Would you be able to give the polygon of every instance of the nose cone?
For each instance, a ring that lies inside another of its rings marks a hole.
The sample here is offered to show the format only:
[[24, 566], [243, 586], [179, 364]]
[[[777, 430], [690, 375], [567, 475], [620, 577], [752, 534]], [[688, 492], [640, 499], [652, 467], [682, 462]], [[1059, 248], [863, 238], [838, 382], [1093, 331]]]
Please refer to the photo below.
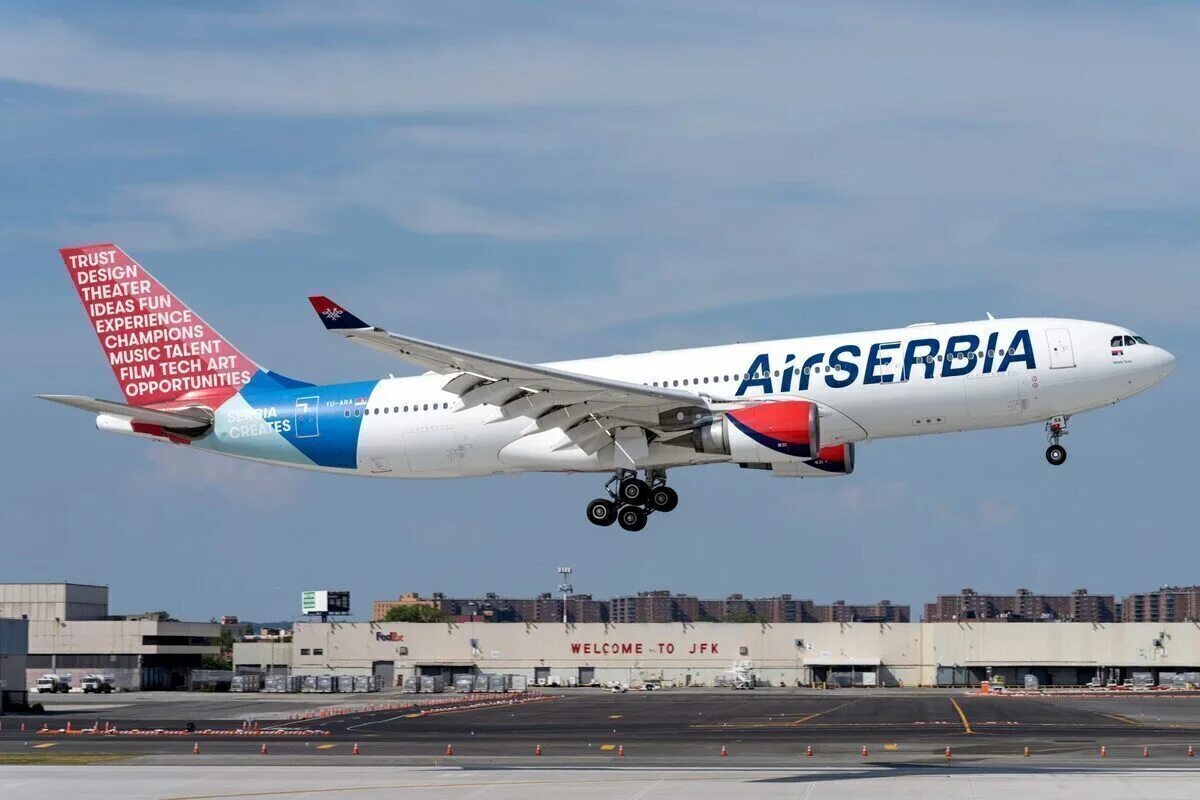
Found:
[[1155, 356], [1153, 360], [1153, 368], [1155, 372], [1155, 382], [1163, 380], [1173, 372], [1176, 366], [1176, 359], [1174, 355], [1165, 349], [1156, 347]]

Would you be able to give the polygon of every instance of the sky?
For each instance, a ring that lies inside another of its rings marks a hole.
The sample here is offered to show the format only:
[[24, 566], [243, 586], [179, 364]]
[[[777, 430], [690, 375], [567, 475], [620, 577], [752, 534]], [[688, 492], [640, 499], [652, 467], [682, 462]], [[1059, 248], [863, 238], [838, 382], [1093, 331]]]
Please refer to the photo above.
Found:
[[[1194, 487], [1200, 294], [1199, 8], [1189, 3], [732, 3], [650, 0], [586, 3], [11, 2], [0, 8], [0, 252], [11, 303], [0, 319], [0, 405], [11, 424], [0, 468], [0, 580], [107, 583], [116, 614], [163, 608], [182, 618], [282, 619], [297, 613], [302, 589], [347, 588], [357, 611], [406, 591], [527, 596], [556, 588], [556, 566], [572, 565], [576, 590], [604, 598], [659, 587], [703, 596], [770, 595], [919, 604], [958, 590], [1121, 593], [1200, 582], [1200, 495]], [[89, 415], [33, 399], [36, 392], [120, 397], [55, 250], [65, 245], [115, 241], [252, 359], [282, 374], [318, 383], [417, 373], [404, 363], [325, 334], [304, 298], [324, 293], [390, 330], [522, 360], [558, 359], [1004, 316], [1051, 315], [1119, 322], [1177, 354], [1180, 368], [1151, 392], [1072, 420], [1065, 467], [1047, 466], [1041, 426], [866, 443], [849, 478], [791, 481], [723, 465], [672, 472], [682, 504], [637, 535], [588, 525], [583, 506], [600, 492], [603, 476], [530, 475], [450, 481], [375, 481], [273, 468], [97, 432]]]

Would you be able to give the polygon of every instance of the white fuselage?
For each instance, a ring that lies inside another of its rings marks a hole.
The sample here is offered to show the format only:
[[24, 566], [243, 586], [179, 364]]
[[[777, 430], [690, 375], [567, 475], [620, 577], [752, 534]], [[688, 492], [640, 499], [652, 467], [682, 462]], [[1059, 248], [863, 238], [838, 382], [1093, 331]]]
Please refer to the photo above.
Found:
[[[1120, 401], [1162, 380], [1174, 368], [1174, 358], [1162, 348], [1143, 343], [1113, 345], [1131, 332], [1112, 324], [1066, 319], [1026, 318], [980, 321], [615, 356], [556, 363], [550, 366], [577, 373], [687, 391], [719, 401], [766, 396], [811, 400], [821, 405], [822, 444], [1013, 426], [1076, 414]], [[442, 390], [453, 375], [431, 374], [378, 380], [348, 413], [363, 415], [356, 443], [357, 473], [382, 477], [457, 477], [527, 471], [611, 471], [612, 457], [571, 446], [560, 429], [532, 433], [530, 417], [505, 418], [490, 404], [464, 409], [458, 396]], [[661, 468], [730, 460], [726, 457], [698, 453], [653, 440], [636, 467]], [[270, 451], [254, 451], [251, 435], [231, 436], [234, 427], [219, 420], [211, 443], [196, 444], [233, 455], [273, 461]], [[306, 393], [317, 398], [328, 387], [314, 387]], [[262, 414], [257, 404], [241, 415]], [[240, 413], [234, 408], [217, 414]]]

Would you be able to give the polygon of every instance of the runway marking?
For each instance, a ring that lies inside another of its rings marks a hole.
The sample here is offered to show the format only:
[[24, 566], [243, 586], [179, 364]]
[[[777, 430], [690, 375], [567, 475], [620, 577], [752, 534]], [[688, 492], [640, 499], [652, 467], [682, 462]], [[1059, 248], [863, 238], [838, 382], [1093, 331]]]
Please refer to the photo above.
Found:
[[900, 748], [898, 744], [893, 743], [884, 744], [884, 751], [898, 751]]
[[[512, 786], [546, 786], [609, 785], [613, 783], [642, 783], [653, 781], [655, 786], [660, 784], [722, 781], [740, 783], [746, 779], [744, 774], [715, 775], [711, 771], [703, 775], [671, 777], [654, 779], [641, 776], [619, 776], [589, 779], [552, 778], [548, 780], [532, 780], [475, 782], [419, 783], [378, 785], [322, 787], [311, 787], [299, 789], [282, 789], [208, 795], [169, 796], [163, 800], [225, 800], [229, 798], [279, 797], [284, 796], [350, 792], [373, 792], [409, 789], [432, 789], [436, 790], [482, 788], [506, 788]], [[883, 768], [854, 766], [850, 767], [825, 767], [786, 771], [792, 774], [857, 774], [886, 773]], [[749, 770], [749, 772], [775, 772], [781, 770]]]
[[960, 718], [966, 735], [973, 735], [974, 733], [962, 708], [952, 696], [949, 699]]
[[614, 715], [609, 715], [608, 719], [618, 719], [623, 718], [623, 715], [619, 714], [612, 714]]
[[1123, 715], [1112, 713], [1097, 712], [1102, 716], [1122, 722], [1134, 726], [1141, 726], [1142, 723]]
[[612, 744], [603, 744], [599, 747], [601, 751], [611, 751], [616, 749], [616, 745]]
[[316, 749], [321, 750], [326, 750], [331, 749], [336, 747], [338, 745], [331, 743], [317, 745]]
[[57, 746], [58, 742], [48, 742], [34, 745], [33, 746], [34, 749], [43, 749], [52, 747]]

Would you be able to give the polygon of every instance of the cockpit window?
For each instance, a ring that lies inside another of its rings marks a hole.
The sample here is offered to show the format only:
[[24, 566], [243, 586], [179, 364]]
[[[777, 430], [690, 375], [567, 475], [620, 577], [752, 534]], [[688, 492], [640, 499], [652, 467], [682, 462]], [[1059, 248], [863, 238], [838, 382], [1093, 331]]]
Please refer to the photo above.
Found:
[[1143, 337], [1134, 335], [1134, 338], [1138, 343], [1143, 344], [1148, 344], [1147, 340]]
[[1124, 344], [1127, 346], [1132, 346], [1136, 344], [1134, 337], [1127, 335], [1124, 338]]
[[1122, 346], [1123, 342], [1123, 338], [1120, 334], [1111, 338], [1110, 346], [1114, 347], [1118, 347]]

